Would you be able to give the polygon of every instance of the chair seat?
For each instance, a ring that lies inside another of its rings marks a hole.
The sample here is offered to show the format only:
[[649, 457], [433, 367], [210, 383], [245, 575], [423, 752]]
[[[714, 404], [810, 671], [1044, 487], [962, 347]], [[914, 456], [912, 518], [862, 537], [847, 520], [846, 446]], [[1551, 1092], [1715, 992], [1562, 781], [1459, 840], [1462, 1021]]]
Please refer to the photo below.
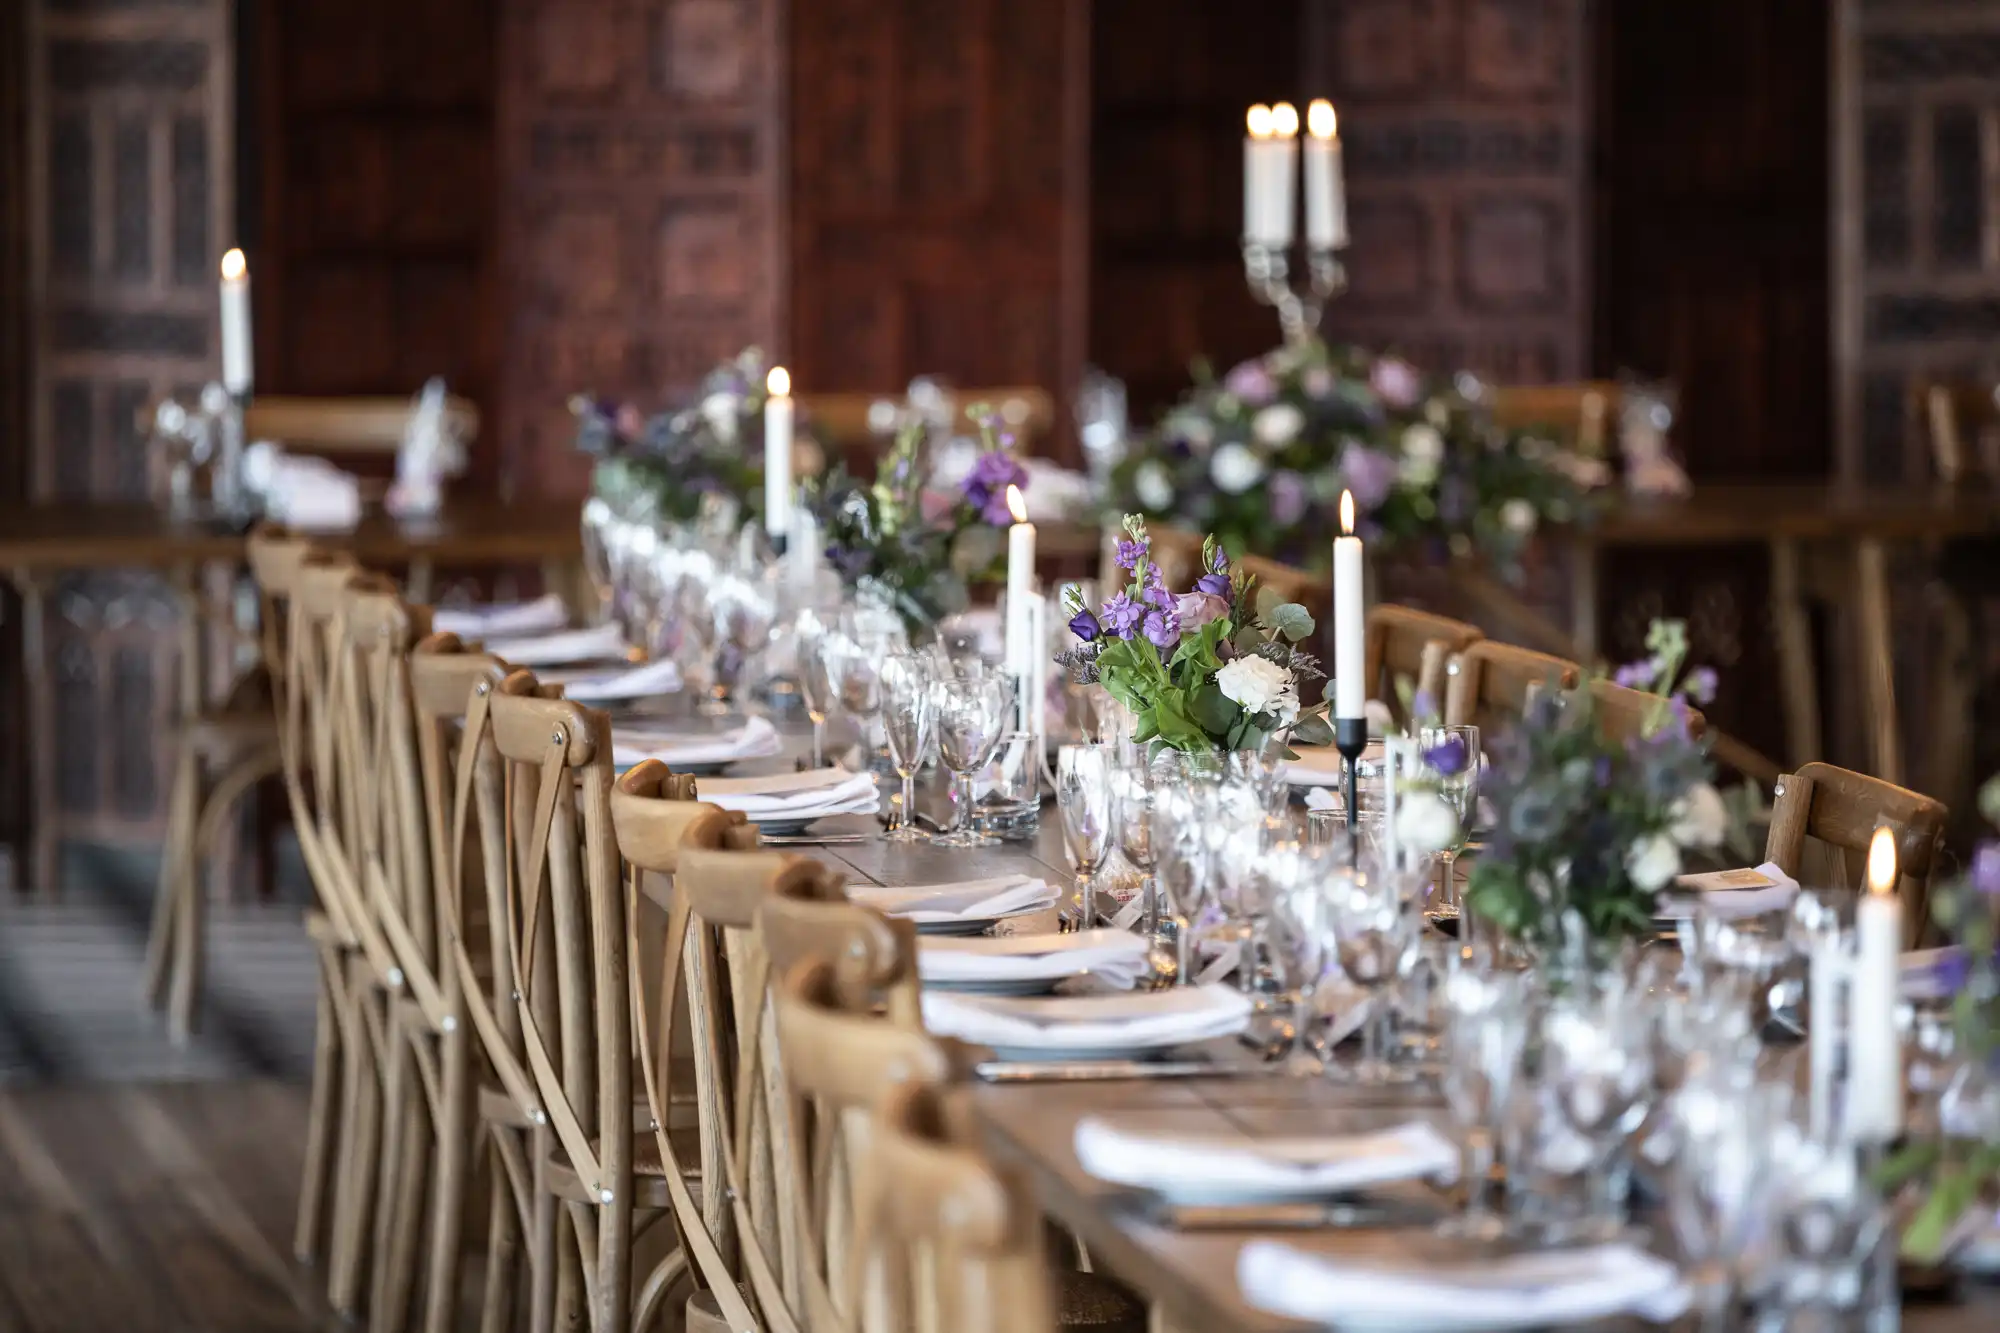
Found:
[[[671, 1208], [671, 1199], [666, 1180], [666, 1170], [656, 1137], [651, 1131], [634, 1134], [632, 1146], [634, 1185], [633, 1205], [638, 1208]], [[559, 1150], [548, 1159], [546, 1176], [550, 1191], [555, 1197], [572, 1202], [598, 1203], [598, 1198], [586, 1192], [564, 1154]], [[698, 1131], [692, 1126], [670, 1128], [669, 1134], [677, 1154], [683, 1162], [683, 1180], [688, 1183], [697, 1201], [700, 1197], [700, 1149]], [[602, 1147], [598, 1141], [592, 1140], [593, 1151]]]

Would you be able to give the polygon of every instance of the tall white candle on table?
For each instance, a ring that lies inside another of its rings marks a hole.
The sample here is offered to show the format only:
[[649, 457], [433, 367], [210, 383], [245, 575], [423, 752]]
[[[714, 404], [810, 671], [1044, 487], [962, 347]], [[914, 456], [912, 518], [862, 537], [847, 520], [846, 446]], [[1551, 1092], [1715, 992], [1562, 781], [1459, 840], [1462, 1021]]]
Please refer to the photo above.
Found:
[[767, 534], [773, 539], [788, 538], [791, 530], [793, 436], [794, 432], [794, 403], [790, 396], [790, 379], [785, 367], [774, 367], [767, 377], [768, 396], [765, 407], [765, 526]]
[[249, 394], [254, 380], [249, 276], [245, 257], [241, 249], [231, 249], [223, 257], [220, 266], [220, 331], [223, 385], [232, 395]]
[[1830, 924], [1819, 930], [1812, 941], [1809, 965], [1809, 1128], [1816, 1139], [1825, 1140], [1833, 1132], [1833, 1105], [1834, 1083], [1838, 1070], [1843, 1031], [1840, 1008], [1842, 991], [1847, 980], [1848, 962], [1841, 931]]
[[1297, 111], [1288, 103], [1278, 103], [1272, 110], [1273, 145], [1272, 155], [1276, 162], [1273, 172], [1272, 211], [1268, 224], [1270, 243], [1277, 247], [1289, 246], [1294, 238], [1296, 226], [1295, 202], [1299, 151], [1298, 141], [1299, 121]]
[[1026, 506], [1018, 486], [1009, 484], [1006, 503], [1015, 521], [1009, 530], [1008, 541], [1004, 658], [1008, 671], [1023, 679], [1021, 688], [1027, 689], [1032, 671], [1033, 639], [1031, 602], [1035, 595], [1036, 527], [1026, 520]]
[[1884, 826], [1876, 828], [1868, 858], [1867, 888], [1856, 908], [1856, 946], [1849, 1003], [1849, 1052], [1846, 1115], [1847, 1134], [1854, 1142], [1881, 1143], [1894, 1139], [1901, 1131], [1905, 1097], [1900, 1045], [1895, 1019], [1904, 918], [1897, 891], [1898, 869], [1893, 832]]
[[1364, 719], [1368, 683], [1364, 678], [1365, 642], [1365, 603], [1362, 541], [1354, 535], [1355, 509], [1351, 491], [1343, 491], [1340, 506], [1342, 533], [1333, 543], [1334, 613], [1335, 645], [1334, 649], [1335, 719]]
[[1244, 141], [1244, 210], [1243, 237], [1247, 240], [1261, 242], [1267, 237], [1265, 220], [1270, 188], [1266, 183], [1271, 155], [1271, 112], [1269, 107], [1258, 103], [1249, 108], [1246, 118], [1247, 135]]
[[1306, 233], [1308, 244], [1317, 249], [1340, 249], [1348, 244], [1341, 147], [1338, 137], [1336, 113], [1330, 102], [1320, 99], [1309, 104], [1307, 119], [1308, 134], [1303, 150]]

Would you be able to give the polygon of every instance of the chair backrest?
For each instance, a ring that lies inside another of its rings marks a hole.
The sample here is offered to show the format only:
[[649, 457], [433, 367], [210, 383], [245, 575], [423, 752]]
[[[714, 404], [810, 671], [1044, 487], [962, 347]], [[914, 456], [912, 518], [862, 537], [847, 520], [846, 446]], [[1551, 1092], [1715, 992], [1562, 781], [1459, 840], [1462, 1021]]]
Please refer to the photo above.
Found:
[[[1601, 734], [1613, 741], [1622, 742], [1640, 738], [1656, 727], [1656, 721], [1672, 703], [1663, 701], [1659, 695], [1630, 688], [1602, 678], [1593, 678], [1590, 683]], [[1707, 733], [1706, 719], [1700, 711], [1683, 702], [1687, 732], [1693, 740], [1702, 741]]]
[[1910, 381], [1907, 392], [1906, 417], [1910, 432], [1920, 437], [1930, 454], [1937, 476], [1949, 486], [1981, 477], [2000, 480], [2000, 385], [1989, 379], [1944, 379], [1918, 376]]
[[521, 1044], [536, 1092], [560, 1152], [588, 1198], [597, 1198], [596, 1254], [583, 1260], [597, 1272], [590, 1289], [593, 1328], [624, 1328], [629, 1314], [632, 1217], [631, 1025], [625, 904], [609, 807], [615, 769], [607, 715], [550, 694], [529, 671], [517, 670], [485, 694], [473, 694], [467, 716], [468, 742], [489, 733], [501, 760], [508, 834], [506, 926], [520, 1006]]
[[915, 1328], [963, 1333], [1053, 1333], [1058, 1326], [1043, 1223], [1032, 1195], [1018, 1176], [1001, 1170], [982, 1150], [966, 1089], [910, 1086], [897, 1089], [884, 1100], [875, 1129], [872, 1178], [895, 1183], [876, 1195], [872, 1230], [881, 1244], [906, 1254], [926, 1254], [932, 1279], [916, 1292]]
[[[390, 396], [296, 397], [259, 394], [246, 406], [244, 428], [247, 440], [271, 440], [293, 452], [338, 457], [396, 454], [415, 404], [412, 398]], [[445, 426], [460, 439], [469, 442], [478, 434], [479, 412], [470, 401], [454, 395], [446, 398]]]
[[284, 620], [299, 572], [312, 548], [307, 541], [264, 524], [251, 532], [247, 540], [248, 562], [259, 603], [259, 639], [261, 659], [282, 700], [282, 684], [286, 675], [285, 657], [288, 644]]
[[1582, 677], [1581, 668], [1565, 659], [1489, 640], [1478, 640], [1450, 657], [1447, 664], [1444, 709], [1446, 723], [1499, 727], [1519, 718], [1535, 691], [1550, 688], [1566, 690], [1576, 688]]
[[1921, 940], [1928, 922], [1929, 892], [1949, 813], [1944, 803], [1886, 781], [1820, 762], [1809, 763], [1778, 779], [1765, 851], [1765, 859], [1809, 886], [1806, 859], [1810, 839], [1826, 846], [1836, 860], [1845, 888], [1863, 886], [1868, 848], [1879, 822], [1895, 828], [1900, 877], [1897, 888], [1905, 903], [1906, 933], [1911, 944]]
[[1407, 680], [1415, 691], [1427, 692], [1437, 709], [1445, 708], [1448, 659], [1483, 639], [1482, 631], [1468, 623], [1408, 607], [1387, 604], [1370, 607], [1366, 616], [1366, 643], [1364, 665], [1370, 697], [1383, 700], [1399, 723], [1409, 724], [1400, 700], [1399, 683]]
[[1283, 603], [1297, 603], [1306, 607], [1324, 627], [1329, 620], [1328, 609], [1331, 605], [1332, 587], [1330, 579], [1259, 556], [1245, 554], [1234, 562], [1235, 567], [1255, 577], [1258, 585], [1258, 611]]
[[[845, 450], [853, 446], [867, 446], [894, 432], [896, 419], [904, 405], [901, 395], [835, 392], [802, 394], [798, 400], [815, 435]], [[1002, 427], [1016, 435], [1016, 452], [1024, 456], [1033, 452], [1029, 446], [1052, 429], [1055, 419], [1054, 400], [1046, 390], [1030, 386], [1004, 386], [982, 389], [952, 389], [954, 429], [963, 428], [965, 407], [984, 402], [1000, 415]]]
[[1546, 428], [1565, 443], [1588, 456], [1603, 457], [1614, 440], [1622, 395], [1621, 385], [1613, 381], [1588, 381], [1563, 384], [1497, 386], [1493, 391], [1493, 418], [1501, 426], [1518, 429]]

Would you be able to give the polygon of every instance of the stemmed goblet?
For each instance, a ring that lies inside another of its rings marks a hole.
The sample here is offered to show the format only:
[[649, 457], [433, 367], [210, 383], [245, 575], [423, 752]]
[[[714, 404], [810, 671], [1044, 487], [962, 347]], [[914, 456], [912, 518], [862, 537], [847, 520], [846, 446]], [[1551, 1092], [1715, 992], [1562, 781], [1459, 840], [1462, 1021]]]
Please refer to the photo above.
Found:
[[1543, 1030], [1543, 1072], [1545, 1090], [1563, 1125], [1587, 1145], [1586, 1182], [1590, 1197], [1582, 1225], [1585, 1235], [1615, 1235], [1623, 1228], [1622, 1199], [1609, 1185], [1615, 1178], [1617, 1160], [1629, 1136], [1644, 1121], [1654, 1089], [1652, 1016], [1642, 991], [1617, 977], [1581, 986], [1553, 999]]
[[1331, 878], [1326, 892], [1327, 924], [1342, 971], [1352, 984], [1370, 994], [1370, 1012], [1363, 1029], [1363, 1056], [1360, 1064], [1346, 1071], [1346, 1077], [1355, 1083], [1378, 1084], [1408, 1081], [1416, 1076], [1414, 1071], [1389, 1064], [1382, 1055], [1384, 1033], [1389, 1017], [1386, 990], [1403, 976], [1415, 955], [1420, 935], [1410, 876], [1365, 862]]
[[1150, 937], [1158, 932], [1157, 855], [1151, 816], [1158, 789], [1152, 763], [1142, 745], [1113, 767], [1110, 775], [1117, 843], [1121, 853], [1141, 878], [1139, 905], [1142, 912], [1141, 931]]
[[890, 759], [901, 781], [901, 817], [897, 827], [885, 836], [891, 842], [925, 842], [931, 839], [917, 827], [915, 805], [915, 778], [935, 740], [937, 684], [931, 658], [927, 654], [904, 652], [891, 654], [880, 664], [881, 704]]
[[815, 770], [825, 767], [825, 725], [839, 700], [840, 688], [838, 674], [840, 654], [835, 617], [812, 607], [801, 611], [796, 622], [801, 698], [812, 726], [811, 767]]
[[1017, 679], [1009, 673], [969, 661], [938, 680], [936, 690], [937, 728], [940, 757], [955, 777], [958, 814], [951, 831], [934, 839], [940, 846], [979, 847], [997, 845], [998, 839], [977, 831], [973, 775], [990, 762], [1013, 717]]
[[1461, 951], [1449, 967], [1442, 986], [1446, 1055], [1441, 1081], [1445, 1102], [1458, 1128], [1463, 1148], [1461, 1183], [1465, 1191], [1465, 1209], [1439, 1225], [1440, 1234], [1483, 1242], [1502, 1239], [1507, 1225], [1490, 1205], [1490, 1178], [1516, 1075], [1520, 1069], [1528, 1024], [1528, 990], [1524, 974], [1474, 967]]
[[1109, 852], [1113, 822], [1110, 755], [1106, 747], [1094, 744], [1064, 744], [1058, 752], [1055, 788], [1066, 848], [1075, 867], [1079, 930], [1095, 929], [1099, 921], [1096, 878]]
[[1439, 795], [1450, 806], [1458, 824], [1452, 840], [1437, 854], [1443, 879], [1437, 906], [1442, 916], [1458, 916], [1461, 908], [1455, 874], [1455, 863], [1468, 838], [1477, 814], [1478, 777], [1481, 758], [1479, 727], [1465, 724], [1420, 728], [1418, 739], [1424, 764], [1436, 780]]

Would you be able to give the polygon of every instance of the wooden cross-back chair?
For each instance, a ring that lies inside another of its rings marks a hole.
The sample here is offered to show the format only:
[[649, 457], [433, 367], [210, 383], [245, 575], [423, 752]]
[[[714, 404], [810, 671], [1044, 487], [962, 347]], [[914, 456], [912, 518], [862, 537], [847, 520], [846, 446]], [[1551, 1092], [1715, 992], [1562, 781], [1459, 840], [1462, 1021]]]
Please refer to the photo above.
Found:
[[[390, 396], [303, 397], [259, 394], [246, 406], [244, 428], [247, 440], [269, 439], [292, 451], [336, 457], [367, 455], [393, 456], [399, 448], [415, 406], [414, 398]], [[478, 408], [471, 401], [456, 395], [447, 395], [444, 411], [447, 427], [468, 444], [476, 434], [480, 423]]]
[[[1922, 942], [1929, 924], [1930, 883], [1937, 868], [1949, 811], [1942, 802], [1884, 780], [1815, 761], [1777, 780], [1764, 858], [1809, 888], [1825, 874], [1837, 875], [1843, 888], [1863, 888], [1868, 851], [1877, 825], [1885, 823], [1895, 830], [1899, 875], [1897, 890], [1903, 901], [1907, 945]], [[1823, 852], [1822, 865], [1812, 865], [1808, 858], [1813, 851]]]
[[872, 1176], [895, 1185], [876, 1194], [872, 1229], [880, 1243], [904, 1254], [925, 1253], [932, 1279], [917, 1290], [914, 1327], [956, 1333], [1054, 1333], [1058, 1326], [1043, 1225], [1029, 1191], [1018, 1177], [1000, 1170], [983, 1151], [965, 1089], [910, 1086], [897, 1089], [885, 1097], [874, 1134]]
[[1408, 607], [1386, 604], [1370, 607], [1366, 615], [1364, 667], [1370, 698], [1383, 700], [1398, 724], [1410, 725], [1401, 701], [1399, 684], [1406, 680], [1414, 691], [1428, 694], [1436, 708], [1445, 708], [1448, 660], [1484, 638], [1482, 631], [1468, 623]]
[[1282, 603], [1297, 603], [1306, 607], [1324, 627], [1328, 621], [1333, 588], [1329, 579], [1264, 557], [1246, 554], [1233, 562], [1236, 568], [1257, 579], [1257, 609], [1261, 611]]
[[[1602, 678], [1594, 678], [1589, 682], [1601, 734], [1614, 742], [1627, 742], [1644, 736], [1656, 728], [1664, 710], [1675, 706], [1658, 695], [1624, 686]], [[1690, 705], [1681, 704], [1688, 736], [1699, 743], [1707, 737], [1707, 723], [1703, 714]]]
[[1448, 659], [1443, 719], [1448, 725], [1471, 724], [1485, 728], [1502, 726], [1520, 717], [1535, 691], [1550, 688], [1568, 690], [1577, 687], [1583, 674], [1576, 664], [1554, 656], [1490, 640], [1477, 640]]
[[[885, 418], [893, 422], [906, 403], [903, 394], [835, 393], [803, 393], [798, 399], [813, 432], [842, 452], [865, 451], [885, 436], [880, 424]], [[950, 389], [955, 430], [965, 429], [964, 409], [983, 402], [1000, 415], [1002, 427], [1017, 436], [1017, 452], [1025, 455], [1033, 451], [1027, 446], [1048, 434], [1055, 422], [1055, 402], [1047, 391], [1033, 386]]]
[[1561, 437], [1564, 443], [1591, 457], [1604, 457], [1616, 443], [1623, 387], [1614, 381], [1589, 381], [1565, 384], [1496, 386], [1493, 390], [1492, 416], [1498, 425], [1516, 429], [1546, 429]]

